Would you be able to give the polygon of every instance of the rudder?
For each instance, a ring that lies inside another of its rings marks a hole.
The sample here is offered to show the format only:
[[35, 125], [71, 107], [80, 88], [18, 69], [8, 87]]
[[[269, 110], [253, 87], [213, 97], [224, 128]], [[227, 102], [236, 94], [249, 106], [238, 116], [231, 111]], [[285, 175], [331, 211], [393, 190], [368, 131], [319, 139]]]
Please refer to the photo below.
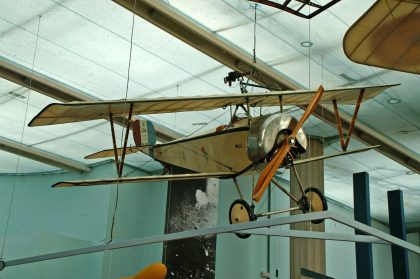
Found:
[[156, 142], [156, 132], [153, 124], [151, 121], [143, 119], [137, 119], [132, 123], [133, 131], [133, 135], [136, 146], [154, 145]]

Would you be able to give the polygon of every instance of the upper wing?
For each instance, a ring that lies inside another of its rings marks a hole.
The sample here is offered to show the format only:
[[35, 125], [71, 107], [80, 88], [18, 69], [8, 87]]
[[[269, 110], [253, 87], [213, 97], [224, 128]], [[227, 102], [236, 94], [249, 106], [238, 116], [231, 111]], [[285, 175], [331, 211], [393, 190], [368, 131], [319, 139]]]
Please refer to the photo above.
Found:
[[[111, 112], [115, 116], [122, 116], [128, 113], [130, 105], [133, 105], [133, 115], [140, 115], [176, 112], [210, 110], [218, 108], [222, 108], [231, 105], [242, 105], [248, 102], [252, 106], [279, 106], [279, 98], [281, 97], [283, 105], [304, 105], [310, 103], [315, 91], [299, 90], [295, 91], [287, 91], [264, 93], [216, 95], [204, 96], [159, 98], [128, 100], [87, 102], [54, 103], [47, 106], [36, 116], [32, 120], [28, 126], [40, 126], [67, 123], [107, 118]], [[341, 104], [356, 104], [360, 91], [364, 88], [364, 101], [372, 98], [387, 88], [397, 84], [366, 87], [356, 87], [338, 88], [329, 90], [325, 90], [320, 103], [329, 103], [334, 100]]]
[[232, 172], [220, 172], [216, 173], [203, 173], [185, 174], [163, 175], [146, 176], [136, 177], [125, 177], [109, 179], [82, 180], [70, 181], [58, 182], [51, 187], [61, 187], [84, 186], [92, 186], [112, 184], [127, 183], [155, 182], [162, 181], [188, 180], [202, 179], [211, 178], [227, 178], [232, 177], [236, 174]]
[[360, 18], [350, 27], [345, 36], [343, 42], [344, 51], [348, 58], [357, 63], [418, 74], [420, 74], [420, 42], [419, 38], [420, 22], [420, 1], [399, 1], [379, 0]]

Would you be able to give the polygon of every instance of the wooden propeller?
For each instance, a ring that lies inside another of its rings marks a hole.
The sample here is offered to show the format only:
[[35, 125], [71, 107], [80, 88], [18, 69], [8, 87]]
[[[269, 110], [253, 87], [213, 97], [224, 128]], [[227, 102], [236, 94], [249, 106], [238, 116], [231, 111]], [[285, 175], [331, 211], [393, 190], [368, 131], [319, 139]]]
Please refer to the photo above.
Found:
[[318, 89], [315, 95], [289, 137], [284, 142], [280, 149], [269, 163], [264, 169], [261, 173], [253, 193], [253, 200], [257, 202], [260, 200], [265, 190], [268, 186], [272, 178], [289, 152], [291, 147], [294, 145], [295, 138], [299, 130], [312, 113], [318, 104], [324, 91], [322, 84]]

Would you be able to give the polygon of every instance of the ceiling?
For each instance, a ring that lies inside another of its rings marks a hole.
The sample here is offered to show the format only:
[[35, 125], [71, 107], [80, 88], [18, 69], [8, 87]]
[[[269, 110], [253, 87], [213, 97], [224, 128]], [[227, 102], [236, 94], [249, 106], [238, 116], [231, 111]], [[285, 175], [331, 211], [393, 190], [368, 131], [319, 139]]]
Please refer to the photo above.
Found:
[[[224, 85], [223, 78], [232, 70], [139, 17], [132, 13], [111, 1], [95, 0], [88, 1], [78, 0], [17, 0], [4, 2], [0, 11], [0, 60], [17, 66], [74, 89], [93, 99], [118, 99], [127, 98], [239, 93], [239, 87]], [[356, 64], [346, 58], [342, 48], [342, 40], [346, 30], [375, 2], [370, 0], [344, 0], [309, 21], [266, 6], [257, 5], [256, 44], [256, 56], [258, 61], [268, 66], [302, 88], [315, 88], [322, 84], [327, 88], [350, 85], [366, 85], [400, 83], [400, 86], [391, 88], [363, 105], [360, 111], [358, 121], [379, 133], [395, 144], [409, 149], [417, 159], [420, 155], [420, 100], [417, 96], [420, 86], [420, 76]], [[27, 124], [45, 105], [58, 101], [5, 79], [0, 79], [0, 131], [4, 138], [87, 164], [93, 163], [82, 158], [86, 155], [112, 146], [108, 122], [104, 120], [55, 126], [28, 128]], [[370, 152], [332, 159], [325, 161], [325, 189], [328, 197], [346, 205], [352, 205], [352, 172], [368, 171], [370, 175], [372, 215], [387, 224], [387, 190], [400, 189], [404, 190], [406, 221], [413, 225], [420, 223], [420, 200], [419, 175], [375, 151]], [[254, 43], [254, 5], [245, 0], [198, 0], [194, 1], [167, 0], [160, 1], [239, 50], [252, 56]], [[186, 135], [224, 124], [229, 120], [229, 110], [144, 116], [162, 126]], [[0, 150], [1, 156], [0, 165], [2, 174], [45, 172], [61, 170], [55, 167]], [[339, 149], [338, 139], [332, 140], [337, 134], [336, 129], [312, 116], [305, 125], [308, 134], [325, 138], [325, 153]], [[149, 171], [159, 170], [161, 166], [143, 154], [135, 154], [127, 157], [128, 163]], [[301, 113], [301, 109], [290, 107], [290, 111], [298, 117]], [[118, 140], [122, 141], [122, 128], [116, 125]], [[342, 106], [340, 110], [351, 114], [354, 108]], [[302, 47], [304, 41], [313, 42], [312, 47]], [[364, 145], [353, 140], [352, 147]], [[131, 59], [130, 55], [132, 26], [133, 28]]]

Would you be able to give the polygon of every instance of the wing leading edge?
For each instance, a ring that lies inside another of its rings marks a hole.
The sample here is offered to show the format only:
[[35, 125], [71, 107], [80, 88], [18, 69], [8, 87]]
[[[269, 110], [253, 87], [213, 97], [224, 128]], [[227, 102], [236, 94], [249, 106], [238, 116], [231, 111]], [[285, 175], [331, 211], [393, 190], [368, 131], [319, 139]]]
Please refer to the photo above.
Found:
[[[105, 101], [91, 102], [54, 103], [47, 106], [37, 115], [32, 120], [28, 126], [39, 126], [59, 124], [92, 120], [108, 118], [111, 113], [115, 116], [124, 116], [127, 112], [130, 105], [133, 104], [133, 114], [138, 115], [208, 110], [226, 107], [232, 105], [242, 105], [248, 102], [252, 106], [278, 106], [281, 97], [283, 105], [307, 105], [311, 100], [315, 91], [299, 90], [297, 91], [287, 91], [264, 93], [219, 95], [184, 97], [158, 98], [152, 98], [132, 100]], [[356, 87], [338, 88], [325, 91], [320, 102], [322, 104], [331, 103], [334, 99], [340, 104], [356, 104], [359, 93], [364, 88], [364, 101], [372, 98], [386, 89], [397, 84], [391, 85], [385, 85], [365, 87]]]

